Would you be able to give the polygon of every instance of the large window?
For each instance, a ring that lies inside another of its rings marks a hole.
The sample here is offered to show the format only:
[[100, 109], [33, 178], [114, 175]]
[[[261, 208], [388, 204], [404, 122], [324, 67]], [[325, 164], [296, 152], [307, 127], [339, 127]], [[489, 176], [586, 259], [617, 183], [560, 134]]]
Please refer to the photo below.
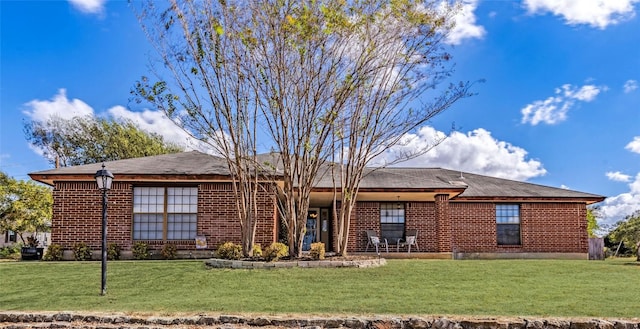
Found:
[[405, 211], [404, 204], [400, 203], [380, 203], [380, 219], [381, 237], [387, 239], [390, 244], [395, 244], [399, 238], [400, 239], [404, 237], [405, 221]]
[[497, 239], [498, 245], [521, 245], [520, 228], [520, 206], [516, 204], [498, 204], [496, 207]]
[[186, 240], [195, 239], [197, 224], [197, 187], [135, 187], [133, 202], [134, 206], [133, 231], [133, 240]]

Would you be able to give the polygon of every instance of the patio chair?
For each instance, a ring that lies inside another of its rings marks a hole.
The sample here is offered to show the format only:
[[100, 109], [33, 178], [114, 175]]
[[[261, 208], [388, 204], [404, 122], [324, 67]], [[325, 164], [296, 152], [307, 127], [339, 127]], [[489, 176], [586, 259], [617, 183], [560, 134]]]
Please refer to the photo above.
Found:
[[402, 247], [407, 246], [409, 254], [411, 251], [411, 246], [415, 246], [416, 250], [419, 251], [419, 247], [417, 241], [417, 230], [407, 230], [405, 236], [405, 238], [403, 239], [398, 240], [396, 246], [397, 252], [399, 252], [400, 247]]
[[368, 251], [368, 247], [371, 245], [375, 246], [376, 251], [379, 255], [379, 248], [384, 246], [386, 249], [387, 254], [389, 252], [388, 247], [388, 243], [387, 239], [383, 239], [381, 240], [377, 233], [373, 230], [366, 230], [367, 238], [367, 245], [365, 249], [365, 253], [366, 252]]

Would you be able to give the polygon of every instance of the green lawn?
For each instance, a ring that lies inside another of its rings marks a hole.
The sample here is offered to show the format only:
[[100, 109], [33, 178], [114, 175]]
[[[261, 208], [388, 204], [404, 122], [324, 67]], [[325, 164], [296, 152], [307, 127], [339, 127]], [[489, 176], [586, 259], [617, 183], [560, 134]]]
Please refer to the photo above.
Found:
[[440, 260], [389, 260], [386, 266], [369, 269], [300, 269], [252, 270], [206, 269], [202, 261], [109, 261], [107, 296], [100, 296], [100, 262], [0, 262], [0, 310], [116, 311], [154, 313], [194, 313], [203, 312], [276, 314], [283, 313], [344, 314], [484, 315], [501, 316], [575, 316], [628, 318], [637, 316], [640, 303], [640, 264], [631, 259], [609, 259], [604, 261], [554, 260], [485, 260], [462, 261]]

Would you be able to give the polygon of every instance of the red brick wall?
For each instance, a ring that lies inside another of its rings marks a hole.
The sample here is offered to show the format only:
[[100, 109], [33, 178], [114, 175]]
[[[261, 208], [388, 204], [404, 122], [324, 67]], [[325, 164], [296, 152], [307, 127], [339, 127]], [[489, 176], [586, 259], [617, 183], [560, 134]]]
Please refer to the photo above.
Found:
[[459, 252], [492, 252], [497, 251], [495, 208], [495, 204], [491, 203], [462, 203], [450, 202], [450, 209], [451, 218], [454, 235], [452, 243], [452, 249]]
[[556, 204], [540, 203], [526, 203], [521, 205], [521, 231], [523, 251], [528, 252], [571, 252], [584, 253], [588, 252], [588, 242], [586, 212], [586, 207], [584, 204], [572, 203]]
[[450, 202], [450, 209], [454, 235], [453, 248], [461, 252], [551, 252], [586, 253], [588, 249], [588, 239], [586, 229], [586, 205], [579, 203], [521, 203], [520, 211], [521, 221], [521, 246], [498, 246], [496, 239], [495, 203], [476, 203]]
[[[97, 188], [95, 182], [60, 182], [56, 183], [53, 194], [54, 201], [51, 234], [52, 243], [60, 244], [70, 250], [74, 244], [81, 242], [88, 244], [94, 251], [101, 248], [102, 194]], [[108, 202], [107, 207], [108, 221], [107, 232], [108, 242], [114, 242], [122, 246], [125, 250], [131, 247], [131, 205], [132, 191], [129, 184], [114, 182], [108, 194]]]
[[417, 243], [418, 243], [420, 252], [436, 252], [439, 250], [438, 243], [438, 227], [436, 219], [436, 208], [434, 202], [412, 202], [407, 204], [405, 213], [406, 229], [418, 229]]
[[[53, 194], [54, 200], [51, 242], [61, 245], [69, 250], [78, 242], [87, 243], [93, 250], [101, 249], [101, 235], [102, 197], [101, 192], [96, 189], [95, 182], [56, 182]], [[206, 236], [209, 249], [215, 249], [220, 244], [227, 241], [240, 242], [240, 226], [235, 215], [235, 202], [230, 183], [208, 183], [199, 185], [198, 194], [198, 217], [197, 234]], [[108, 193], [108, 243], [116, 242], [124, 250], [130, 250], [133, 243], [132, 236], [133, 186], [129, 183], [114, 182], [112, 188]], [[258, 197], [259, 209], [258, 213], [259, 219], [256, 235], [256, 242], [265, 246], [275, 241], [276, 208], [272, 197], [261, 191]], [[195, 240], [170, 241], [180, 249], [195, 249]], [[149, 243], [152, 249], [160, 249], [164, 241], [144, 241]]]
[[[522, 245], [517, 247], [496, 246], [495, 203], [447, 201], [445, 197], [437, 197], [435, 202], [410, 202], [406, 204], [406, 229], [417, 229], [420, 251], [435, 252], [448, 252], [453, 250], [464, 252], [587, 252], [586, 207], [584, 203], [522, 203], [520, 212]], [[95, 188], [95, 182], [56, 182], [53, 194], [54, 202], [51, 241], [69, 249], [77, 242], [87, 243], [93, 250], [99, 250], [101, 243], [101, 193]], [[230, 183], [204, 183], [199, 185], [198, 200], [198, 219], [197, 234], [206, 236], [209, 249], [215, 249], [220, 244], [227, 241], [240, 242], [240, 226], [237, 221], [234, 198]], [[125, 250], [130, 250], [133, 242], [131, 238], [132, 216], [132, 184], [124, 182], [115, 182], [108, 194], [108, 241], [117, 243]], [[348, 252], [364, 251], [367, 244], [365, 230], [380, 232], [380, 221], [379, 202], [358, 202], [352, 216], [349, 234]], [[259, 208], [256, 241], [264, 247], [277, 240], [276, 229], [277, 218], [276, 205], [272, 197], [264, 191], [258, 195]], [[182, 241], [171, 241], [181, 249], [195, 249], [194, 240]], [[164, 241], [152, 241], [152, 248], [160, 248]]]
[[[418, 229], [418, 243], [421, 251], [435, 252], [438, 251], [438, 227], [435, 218], [436, 208], [434, 202], [411, 202], [405, 204], [405, 229]], [[361, 252], [365, 251], [367, 243], [367, 238], [365, 230], [373, 230], [380, 234], [380, 202], [358, 202], [351, 223], [348, 250], [352, 252]]]
[[[432, 252], [450, 252], [454, 250], [461, 252], [553, 252], [582, 253], [587, 252], [588, 244], [586, 229], [586, 205], [579, 203], [522, 203], [520, 212], [521, 218], [521, 246], [498, 246], [496, 236], [495, 203], [483, 202], [447, 202], [446, 198], [441, 198], [434, 202], [410, 202], [405, 205], [405, 229], [418, 229], [418, 243], [421, 251]], [[349, 246], [349, 252], [364, 252], [367, 243], [365, 231], [370, 229], [380, 233], [379, 202], [358, 202], [351, 222]]]

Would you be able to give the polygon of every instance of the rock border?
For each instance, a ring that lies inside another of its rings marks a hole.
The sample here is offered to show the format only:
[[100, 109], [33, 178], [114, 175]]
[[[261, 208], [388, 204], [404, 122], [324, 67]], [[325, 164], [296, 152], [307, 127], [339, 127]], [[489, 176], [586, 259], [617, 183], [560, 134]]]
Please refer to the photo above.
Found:
[[382, 258], [372, 259], [335, 260], [319, 260], [315, 261], [311, 260], [283, 261], [270, 262], [256, 261], [234, 260], [218, 259], [214, 258], [205, 261], [205, 265], [210, 268], [244, 269], [266, 269], [289, 268], [299, 267], [300, 268], [338, 268], [342, 267], [363, 268], [369, 268], [382, 266], [387, 264], [386, 259]]
[[273, 327], [282, 328], [337, 329], [341, 328], [358, 329], [640, 329], [640, 319], [629, 320], [603, 319], [519, 318], [462, 318], [432, 317], [385, 317], [381, 316], [363, 317], [256, 317], [225, 315], [214, 316], [202, 315], [179, 317], [135, 316], [110, 314], [106, 315], [93, 315], [68, 312], [53, 313], [40, 313], [8, 312], [0, 312], [0, 328], [13, 329], [31, 328], [108, 329], [117, 328], [124, 329], [185, 328], [189, 327], [216, 326], [223, 328], [265, 328]]

